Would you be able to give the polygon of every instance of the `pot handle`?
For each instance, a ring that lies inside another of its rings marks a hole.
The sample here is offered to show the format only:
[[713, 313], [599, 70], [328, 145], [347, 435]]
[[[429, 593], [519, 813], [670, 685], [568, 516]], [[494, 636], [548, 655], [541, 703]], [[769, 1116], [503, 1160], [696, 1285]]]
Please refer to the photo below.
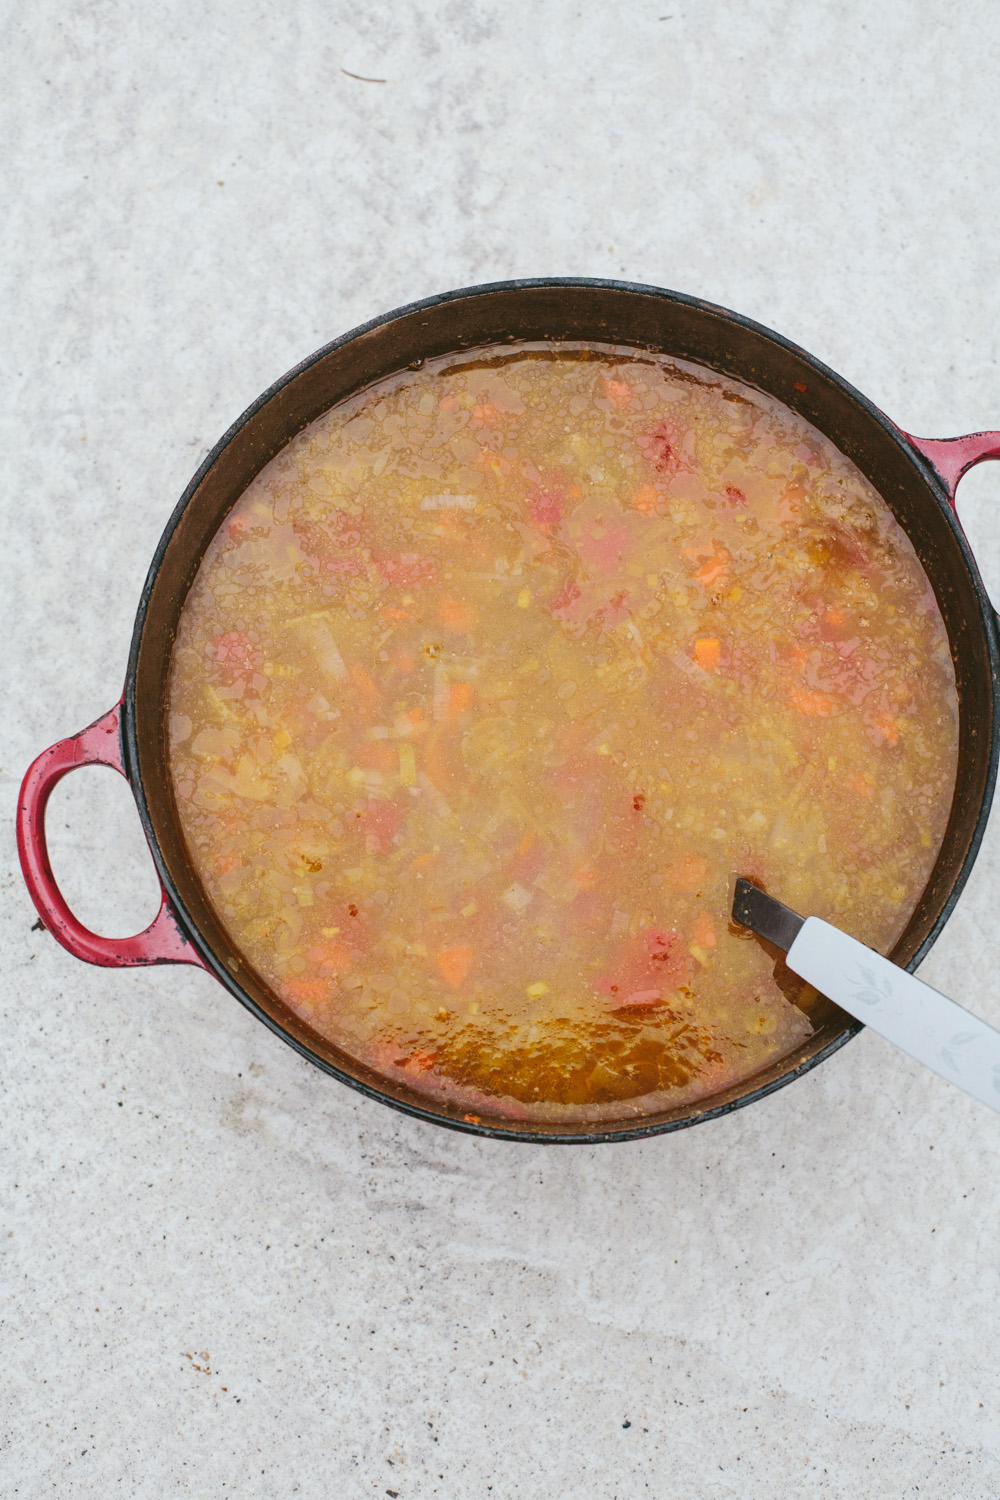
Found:
[[66, 774], [82, 766], [96, 764], [110, 766], [126, 778], [120, 730], [121, 703], [83, 731], [48, 748], [30, 765], [20, 788], [17, 812], [17, 843], [23, 875], [32, 899], [47, 930], [74, 956], [96, 965], [113, 968], [172, 963], [188, 963], [208, 968], [181, 930], [165, 889], [159, 911], [151, 924], [138, 935], [122, 939], [105, 938], [90, 931], [71, 912], [56, 883], [49, 858], [45, 834], [45, 810], [53, 788]]
[[930, 465], [944, 483], [953, 509], [955, 508], [955, 494], [959, 481], [968, 470], [984, 460], [1000, 458], [1000, 431], [974, 433], [950, 439], [922, 439], [906, 433], [907, 440]]

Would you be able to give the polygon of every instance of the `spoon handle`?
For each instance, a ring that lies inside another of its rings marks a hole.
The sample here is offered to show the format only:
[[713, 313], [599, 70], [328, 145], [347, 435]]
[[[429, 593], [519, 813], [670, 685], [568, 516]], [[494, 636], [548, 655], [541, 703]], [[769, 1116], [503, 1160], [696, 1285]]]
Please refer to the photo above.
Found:
[[1000, 1113], [1000, 1033], [951, 1000], [853, 938], [820, 919], [808, 917], [786, 953], [788, 967], [853, 1016], [953, 1084]]

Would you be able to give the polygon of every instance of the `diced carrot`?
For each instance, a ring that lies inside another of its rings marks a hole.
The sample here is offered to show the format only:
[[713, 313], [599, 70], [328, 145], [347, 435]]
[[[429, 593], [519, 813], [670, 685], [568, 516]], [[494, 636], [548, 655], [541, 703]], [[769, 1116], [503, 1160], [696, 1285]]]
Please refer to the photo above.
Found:
[[626, 381], [604, 376], [602, 380], [608, 399], [619, 409], [625, 409], [630, 405], [633, 395], [632, 388]]
[[419, 871], [425, 869], [439, 857], [439, 851], [432, 850], [418, 856], [413, 860], [410, 867], [412, 871]]
[[529, 830], [522, 839], [518, 847], [518, 854], [522, 856], [526, 855], [532, 847], [535, 841], [535, 835], [533, 831]]
[[427, 742], [424, 758], [424, 770], [436, 789], [446, 797], [451, 788], [452, 774], [443, 751], [439, 733], [434, 733]]
[[464, 945], [441, 950], [436, 954], [436, 963], [445, 979], [452, 987], [459, 988], [464, 982], [470, 968], [472, 959], [472, 950], [470, 946]]
[[688, 854], [679, 857], [669, 863], [665, 869], [664, 876], [667, 885], [678, 891], [695, 891], [707, 880], [709, 873], [709, 863], [702, 857], [695, 854]]
[[728, 576], [729, 559], [727, 554], [717, 553], [695, 574], [696, 579], [706, 588], [710, 587], [724, 580]]
[[783, 523], [793, 520], [799, 513], [805, 494], [803, 486], [799, 484], [790, 484], [785, 489], [779, 503], [779, 520]]
[[892, 714], [887, 711], [881, 711], [875, 718], [876, 725], [883, 736], [886, 743], [891, 746], [898, 745], [900, 737], [898, 727]]
[[470, 1113], [465, 1113], [463, 1116], [463, 1120], [469, 1123], [477, 1124], [481, 1123], [481, 1117]]
[[717, 638], [704, 637], [695, 639], [694, 646], [694, 654], [697, 664], [705, 670], [713, 670], [718, 668], [720, 657], [720, 643]]
[[589, 890], [595, 888], [597, 881], [597, 875], [592, 865], [585, 864], [578, 867], [574, 872], [574, 877], [578, 885], [581, 890]]
[[826, 617], [829, 622], [835, 626], [842, 626], [845, 622], [845, 617], [843, 611], [837, 608], [828, 608], [826, 612]]
[[828, 694], [820, 692], [795, 689], [790, 696], [790, 700], [794, 708], [803, 715], [814, 717], [829, 717], [837, 714], [838, 706], [836, 700]]
[[416, 1072], [428, 1071], [433, 1068], [436, 1062], [436, 1054], [425, 1051], [414, 1051], [401, 1065], [405, 1070]]
[[792, 662], [799, 668], [803, 668], [809, 663], [809, 653], [807, 649], [800, 645], [796, 644], [789, 649], [789, 656]]
[[475, 613], [467, 603], [451, 596], [444, 596], [441, 600], [439, 606], [439, 616], [442, 622], [450, 628], [459, 631], [468, 631], [475, 622]]
[[348, 670], [352, 682], [369, 707], [376, 707], [381, 700], [380, 690], [370, 675], [361, 668], [355, 665], [349, 665]]
[[717, 940], [715, 928], [712, 918], [708, 911], [703, 910], [698, 913], [693, 927], [692, 936], [694, 943], [704, 949], [717, 947]]
[[660, 497], [658, 491], [651, 485], [644, 485], [635, 492], [632, 499], [632, 507], [641, 514], [648, 515], [655, 514]]
[[848, 783], [852, 790], [869, 800], [872, 797], [874, 789], [862, 773], [858, 773], [851, 777]]
[[311, 1007], [314, 1003], [323, 999], [327, 991], [327, 984], [322, 981], [309, 978], [297, 978], [285, 980], [283, 987], [286, 993], [295, 1002], [307, 1004]]
[[412, 654], [404, 653], [397, 653], [392, 656], [392, 663], [395, 669], [402, 675], [412, 675], [415, 669], [415, 659]]
[[471, 684], [467, 682], [450, 683], [448, 689], [448, 698], [445, 713], [446, 722], [454, 722], [471, 706], [473, 697], [473, 689]]
[[356, 761], [359, 765], [380, 770], [394, 770], [397, 764], [397, 754], [385, 741], [371, 741], [360, 744], [356, 748], [355, 755]]

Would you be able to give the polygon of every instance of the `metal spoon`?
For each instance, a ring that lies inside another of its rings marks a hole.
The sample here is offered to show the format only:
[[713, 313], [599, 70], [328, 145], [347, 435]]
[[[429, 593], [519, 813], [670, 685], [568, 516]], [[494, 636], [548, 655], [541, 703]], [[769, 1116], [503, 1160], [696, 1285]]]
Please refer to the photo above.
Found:
[[949, 999], [865, 945], [817, 917], [804, 918], [745, 879], [737, 877], [732, 910], [732, 919], [786, 952], [787, 966], [844, 1010], [949, 1081], [1000, 1113], [1000, 1033]]

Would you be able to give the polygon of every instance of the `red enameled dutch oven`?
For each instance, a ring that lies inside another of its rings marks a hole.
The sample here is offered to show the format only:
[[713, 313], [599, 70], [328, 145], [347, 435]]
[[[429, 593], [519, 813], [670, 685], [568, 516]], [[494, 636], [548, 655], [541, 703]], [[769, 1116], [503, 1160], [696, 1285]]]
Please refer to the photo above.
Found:
[[[75, 956], [107, 968], [186, 962], [207, 969], [264, 1023], [310, 1061], [363, 1093], [417, 1117], [481, 1135], [537, 1142], [595, 1142], [638, 1138], [708, 1120], [763, 1097], [828, 1057], [862, 1027], [828, 1002], [819, 1002], [810, 1038], [762, 1072], [717, 1094], [669, 1111], [588, 1127], [463, 1120], [461, 1110], [392, 1082], [344, 1055], [311, 1029], [268, 989], [230, 942], [189, 863], [172, 797], [164, 721], [170, 654], [181, 607], [206, 548], [226, 515], [254, 477], [295, 435], [349, 393], [431, 357], [504, 342], [582, 340], [635, 347], [689, 360], [758, 388], [801, 414], [849, 457], [884, 498], [911, 540], [936, 593], [947, 630], [957, 681], [960, 721], [957, 787], [944, 841], [931, 878], [891, 957], [912, 970], [939, 935], [971, 870], [988, 816], [998, 757], [998, 623], [955, 512], [954, 497], [959, 477], [981, 460], [1000, 457], [1000, 432], [931, 441], [908, 436], [840, 377], [782, 337], [732, 312], [678, 294], [647, 286], [576, 278], [509, 282], [451, 292], [388, 314], [336, 340], [284, 376], [240, 417], [203, 463], [171, 516], [156, 552], [140, 598], [123, 697], [101, 720], [44, 752], [25, 774], [18, 806], [18, 847], [27, 887], [47, 929]], [[104, 939], [89, 931], [73, 916], [54, 881], [45, 843], [44, 812], [52, 788], [69, 771], [87, 764], [111, 765], [129, 780], [163, 889], [161, 910], [146, 931], [125, 940]]]

